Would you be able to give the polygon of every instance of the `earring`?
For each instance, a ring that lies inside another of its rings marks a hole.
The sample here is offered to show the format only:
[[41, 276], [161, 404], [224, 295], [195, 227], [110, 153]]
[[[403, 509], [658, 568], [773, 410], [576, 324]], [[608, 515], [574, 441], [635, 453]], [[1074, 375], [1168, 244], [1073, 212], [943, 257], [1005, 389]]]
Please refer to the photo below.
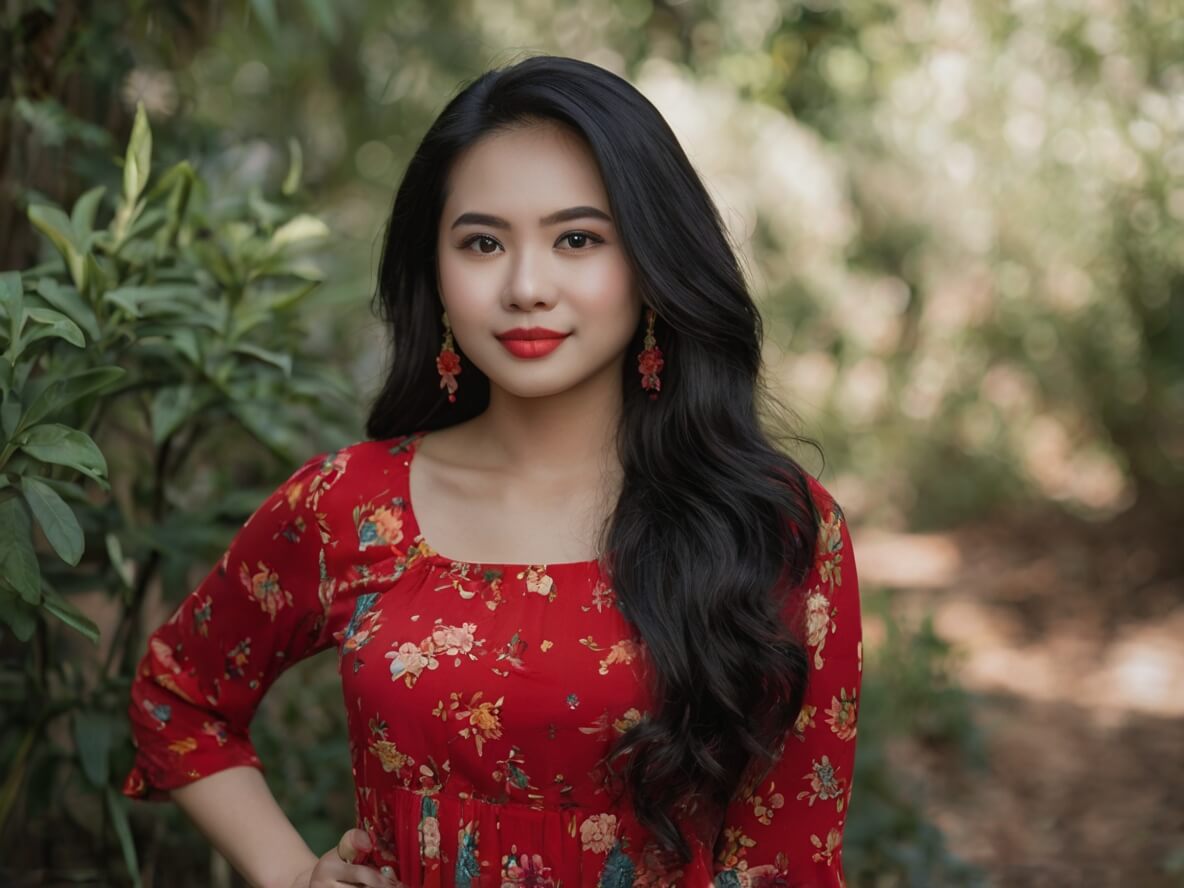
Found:
[[443, 321], [445, 328], [444, 340], [441, 350], [436, 359], [436, 367], [441, 377], [440, 388], [448, 388], [448, 399], [451, 404], [456, 402], [456, 392], [458, 385], [455, 376], [461, 372], [461, 365], [459, 357], [453, 348], [454, 342], [446, 311], [443, 315]]
[[660, 385], [659, 373], [664, 365], [661, 351], [656, 344], [653, 330], [656, 313], [653, 308], [648, 308], [647, 328], [644, 340], [644, 350], [638, 354], [638, 369], [642, 376], [641, 384], [644, 389], [651, 390], [649, 398], [656, 401]]

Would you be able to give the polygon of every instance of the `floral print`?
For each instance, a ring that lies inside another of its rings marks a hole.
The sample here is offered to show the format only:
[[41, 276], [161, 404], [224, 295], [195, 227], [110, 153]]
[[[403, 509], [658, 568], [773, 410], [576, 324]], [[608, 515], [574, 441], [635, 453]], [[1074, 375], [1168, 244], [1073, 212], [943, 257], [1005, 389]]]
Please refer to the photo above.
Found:
[[335, 653], [347, 711], [358, 826], [371, 836], [373, 847], [359, 863], [390, 867], [407, 886], [579, 888], [843, 886], [842, 841], [853, 773], [862, 670], [862, 648], [857, 577], [844, 515], [820, 484], [810, 481], [820, 516], [818, 546], [811, 574], [787, 601], [785, 618], [806, 647], [810, 668], [803, 706], [770, 772], [735, 796], [711, 841], [680, 818], [693, 850], [692, 862], [676, 866], [625, 802], [613, 803], [603, 757], [620, 735], [649, 716], [645, 645], [619, 608], [612, 586], [596, 562], [556, 564], [480, 564], [455, 561], [438, 553], [421, 534], [411, 501], [408, 478], [420, 432], [380, 441], [361, 441], [306, 461], [248, 518], [217, 563], [148, 641], [131, 690], [128, 710], [137, 756], [122, 788], [129, 798], [163, 801], [171, 789], [234, 765], [263, 768], [249, 739], [249, 725], [267, 689], [291, 664], [331, 649]]

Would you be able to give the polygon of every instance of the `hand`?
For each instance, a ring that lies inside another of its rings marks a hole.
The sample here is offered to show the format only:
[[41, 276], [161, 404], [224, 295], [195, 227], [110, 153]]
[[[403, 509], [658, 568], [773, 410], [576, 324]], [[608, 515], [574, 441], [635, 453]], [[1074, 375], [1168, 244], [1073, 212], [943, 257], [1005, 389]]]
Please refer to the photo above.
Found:
[[312, 868], [300, 874], [290, 888], [337, 888], [342, 884], [364, 886], [371, 888], [407, 888], [395, 878], [392, 873], [389, 877], [374, 868], [353, 863], [359, 854], [371, 850], [370, 838], [364, 830], [350, 829], [344, 834], [336, 847], [322, 855]]

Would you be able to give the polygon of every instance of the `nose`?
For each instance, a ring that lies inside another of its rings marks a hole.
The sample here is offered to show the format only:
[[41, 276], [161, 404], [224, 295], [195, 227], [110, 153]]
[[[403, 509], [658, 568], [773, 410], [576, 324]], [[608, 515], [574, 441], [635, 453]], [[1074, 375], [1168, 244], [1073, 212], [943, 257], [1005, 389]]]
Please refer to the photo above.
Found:
[[511, 256], [511, 275], [505, 291], [505, 300], [507, 307], [525, 310], [548, 308], [555, 303], [555, 288], [550, 281], [547, 255], [545, 251], [528, 245]]

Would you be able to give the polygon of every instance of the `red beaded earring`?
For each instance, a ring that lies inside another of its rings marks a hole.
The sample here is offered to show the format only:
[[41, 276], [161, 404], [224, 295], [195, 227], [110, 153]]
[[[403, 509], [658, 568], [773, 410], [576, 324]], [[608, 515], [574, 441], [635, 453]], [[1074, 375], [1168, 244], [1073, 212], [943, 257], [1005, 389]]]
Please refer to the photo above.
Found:
[[451, 404], [457, 402], [455, 393], [458, 387], [456, 377], [461, 371], [461, 365], [459, 357], [453, 348], [454, 342], [446, 311], [443, 315], [445, 330], [442, 348], [436, 359], [436, 366], [441, 378], [440, 387], [448, 389], [448, 399]]
[[656, 314], [653, 308], [648, 308], [647, 328], [644, 340], [644, 350], [638, 354], [638, 369], [642, 376], [641, 386], [645, 389], [650, 390], [649, 398], [656, 401], [660, 387], [659, 373], [664, 365], [661, 351], [657, 346], [653, 331]]

